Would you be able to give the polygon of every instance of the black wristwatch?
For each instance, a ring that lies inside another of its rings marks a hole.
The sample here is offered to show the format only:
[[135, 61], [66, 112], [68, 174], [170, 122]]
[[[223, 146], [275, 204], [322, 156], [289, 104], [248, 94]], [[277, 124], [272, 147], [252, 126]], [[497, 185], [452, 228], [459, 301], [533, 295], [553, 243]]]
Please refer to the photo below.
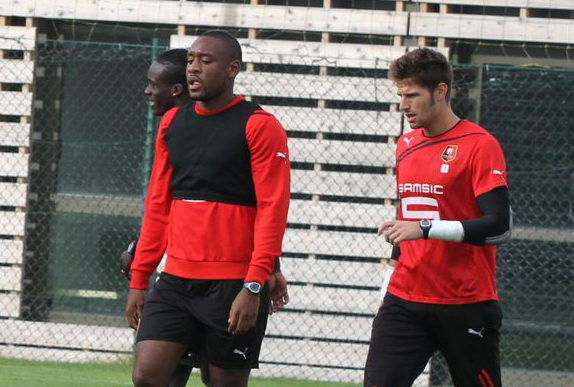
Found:
[[135, 253], [137, 245], [137, 240], [135, 240], [130, 243], [127, 248], [127, 251], [130, 255], [135, 256]]
[[243, 287], [245, 288], [251, 293], [256, 295], [260, 293], [261, 291], [262, 285], [257, 282], [244, 282]]
[[427, 240], [429, 236], [430, 229], [432, 228], [432, 221], [428, 219], [424, 219], [419, 222], [419, 224], [421, 229], [423, 233], [423, 239]]

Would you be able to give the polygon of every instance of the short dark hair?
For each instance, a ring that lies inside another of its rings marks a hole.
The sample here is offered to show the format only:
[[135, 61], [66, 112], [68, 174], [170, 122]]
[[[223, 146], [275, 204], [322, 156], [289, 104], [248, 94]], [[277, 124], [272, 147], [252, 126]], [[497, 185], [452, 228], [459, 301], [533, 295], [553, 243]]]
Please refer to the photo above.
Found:
[[440, 52], [427, 48], [418, 48], [405, 54], [392, 62], [389, 69], [389, 76], [393, 81], [398, 82], [410, 78], [418, 84], [425, 87], [432, 92], [438, 87], [439, 83], [445, 83], [448, 87], [446, 98], [447, 102], [449, 100], [453, 77], [452, 67], [445, 56]]
[[230, 61], [237, 60], [242, 64], [242, 50], [240, 44], [236, 38], [227, 32], [222, 30], [210, 30], [201, 34], [200, 37], [207, 36], [215, 38], [221, 40], [226, 46]]
[[172, 49], [163, 52], [157, 57], [156, 62], [165, 66], [167, 79], [172, 85], [181, 84], [185, 87], [187, 83], [186, 77], [187, 55], [187, 49]]

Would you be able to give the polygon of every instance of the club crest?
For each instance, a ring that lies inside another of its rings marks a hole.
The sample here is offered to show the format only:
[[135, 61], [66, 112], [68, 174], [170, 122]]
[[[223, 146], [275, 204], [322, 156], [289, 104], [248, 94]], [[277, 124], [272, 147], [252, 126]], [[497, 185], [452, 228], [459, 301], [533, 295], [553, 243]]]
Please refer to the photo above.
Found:
[[446, 163], [453, 161], [456, 158], [458, 146], [456, 145], [448, 145], [443, 152], [441, 156], [441, 160]]

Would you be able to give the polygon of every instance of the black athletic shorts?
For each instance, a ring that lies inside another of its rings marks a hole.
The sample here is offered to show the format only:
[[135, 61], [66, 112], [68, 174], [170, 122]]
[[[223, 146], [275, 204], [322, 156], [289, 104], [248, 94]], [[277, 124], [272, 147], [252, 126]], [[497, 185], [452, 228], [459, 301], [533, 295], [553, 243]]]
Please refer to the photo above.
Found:
[[498, 301], [489, 301], [458, 305], [429, 304], [406, 301], [387, 292], [373, 323], [371, 340], [365, 368], [364, 387], [379, 386], [410, 387], [414, 381], [423, 371], [434, 350], [440, 350], [447, 362], [455, 387], [501, 387], [499, 351], [499, 336], [502, 314]]
[[189, 350], [211, 364], [221, 368], [232, 369], [258, 368], [258, 361], [261, 344], [266, 328], [269, 304], [269, 292], [267, 286], [263, 287], [260, 297], [260, 305], [256, 325], [244, 334], [233, 336], [228, 331], [228, 320], [232, 303], [243, 286], [243, 280], [197, 280], [181, 278], [162, 272], [145, 304], [136, 338], [137, 342], [144, 340], [157, 340], [178, 342], [188, 346]]
[[196, 354], [190, 350], [187, 351], [187, 352], [183, 354], [178, 363], [183, 366], [185, 366], [191, 368], [200, 368], [201, 364], [200, 357]]

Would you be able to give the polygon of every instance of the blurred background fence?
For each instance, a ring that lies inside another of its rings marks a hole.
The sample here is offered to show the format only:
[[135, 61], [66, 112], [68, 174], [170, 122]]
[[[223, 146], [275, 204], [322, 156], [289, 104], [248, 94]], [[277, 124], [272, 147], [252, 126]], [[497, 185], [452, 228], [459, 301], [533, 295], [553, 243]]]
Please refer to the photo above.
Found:
[[[158, 53], [170, 47], [188, 47], [194, 36], [174, 35], [174, 31], [115, 26], [101, 33], [101, 25], [57, 24], [37, 26], [47, 34], [41, 35], [24, 20], [13, 18], [11, 26], [0, 27], [0, 340], [0, 356], [60, 361], [120, 361], [132, 356], [133, 335], [123, 317], [128, 285], [119, 270], [119, 253], [138, 235], [157, 122], [151, 113], [143, 93], [149, 64]], [[293, 169], [293, 191], [282, 262], [292, 300], [285, 311], [270, 317], [259, 376], [294, 376], [310, 380], [360, 381], [369, 341], [371, 321], [377, 309], [383, 257], [389, 257], [390, 247], [375, 236], [377, 223], [395, 216], [394, 152], [396, 140], [406, 128], [396, 106], [396, 91], [387, 77], [388, 62], [407, 50], [392, 37], [368, 37], [368, 42], [348, 35], [312, 36], [307, 33], [293, 41], [264, 31], [230, 30], [242, 40], [246, 65], [236, 81], [236, 90], [275, 114], [288, 132]], [[445, 45], [431, 39], [418, 43], [433, 44], [452, 58], [455, 68], [453, 108], [461, 116], [482, 124], [498, 138], [506, 154], [515, 224], [514, 239], [499, 249], [497, 278], [504, 316], [501, 354], [505, 386], [569, 386], [574, 384], [574, 133], [571, 118], [574, 114], [574, 70], [545, 64], [555, 55], [568, 57], [569, 48], [529, 45], [528, 61], [540, 50], [545, 56], [544, 65], [516, 66], [507, 59], [516, 46], [457, 41]], [[416, 385], [451, 385], [446, 364], [440, 355], [435, 355]], [[481, 50], [493, 51], [502, 48], [508, 64], [469, 61], [464, 58]], [[102, 41], [119, 31], [131, 37], [119, 43]], [[202, 30], [185, 31], [192, 35]]]

